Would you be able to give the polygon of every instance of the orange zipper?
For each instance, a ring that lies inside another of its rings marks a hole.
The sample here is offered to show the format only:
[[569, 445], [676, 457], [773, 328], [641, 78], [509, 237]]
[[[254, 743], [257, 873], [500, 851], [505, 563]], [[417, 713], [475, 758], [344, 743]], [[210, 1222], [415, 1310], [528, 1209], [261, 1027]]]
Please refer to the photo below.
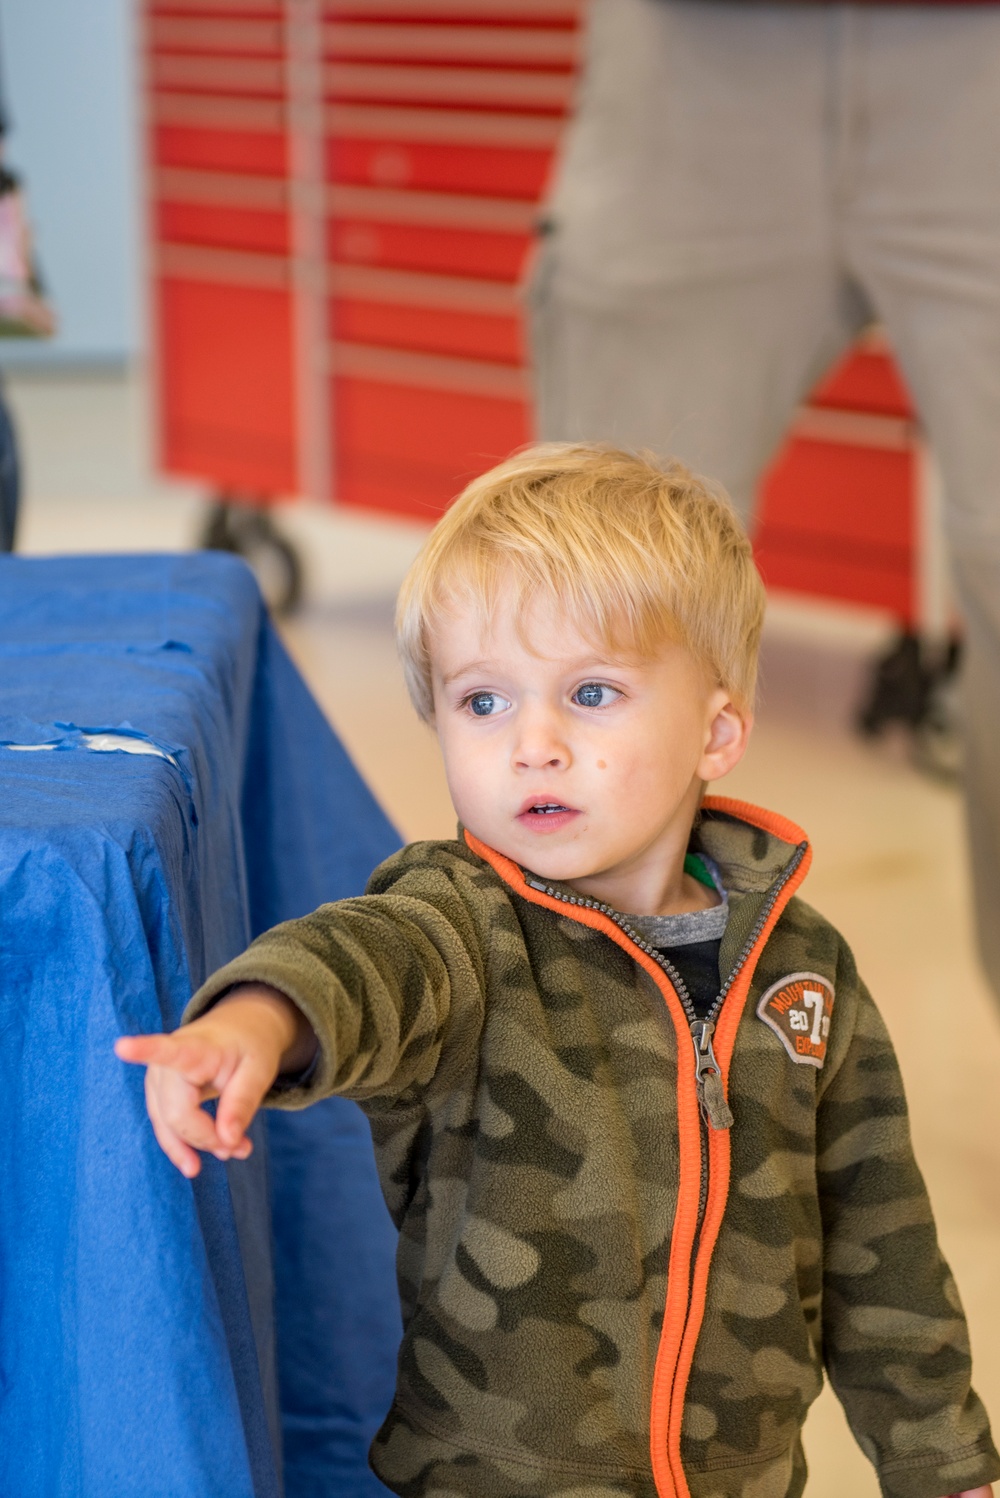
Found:
[[[686, 1388], [704, 1315], [709, 1269], [729, 1196], [730, 1136], [728, 1128], [708, 1128], [703, 1122], [696, 1084], [695, 1067], [682, 1065], [680, 1059], [693, 1038], [688, 1015], [664, 967], [636, 943], [592, 901], [579, 897], [578, 902], [549, 895], [527, 883], [520, 867], [464, 830], [466, 844], [519, 896], [606, 934], [642, 966], [658, 986], [675, 1028], [678, 1051], [677, 1100], [679, 1161], [678, 1195], [668, 1268], [666, 1301], [653, 1380], [650, 1417], [650, 1446], [653, 1474], [659, 1498], [691, 1498], [679, 1455]], [[715, 1027], [713, 1042], [724, 1093], [728, 1093], [728, 1076], [738, 1025], [759, 955], [787, 903], [807, 873], [812, 854], [802, 830], [788, 820], [745, 802], [712, 796], [703, 802], [703, 809], [731, 815], [792, 844], [805, 845], [792, 874], [784, 882], [754, 940], [732, 976]], [[702, 1173], [707, 1163], [708, 1193], [701, 1212]]]

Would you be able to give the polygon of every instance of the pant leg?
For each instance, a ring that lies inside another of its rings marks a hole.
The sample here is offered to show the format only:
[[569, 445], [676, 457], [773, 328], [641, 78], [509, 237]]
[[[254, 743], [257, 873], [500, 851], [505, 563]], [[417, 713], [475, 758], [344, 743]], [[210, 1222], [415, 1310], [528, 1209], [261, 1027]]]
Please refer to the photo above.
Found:
[[833, 193], [839, 164], [833, 105], [839, 20], [829, 8], [680, 0], [595, 0], [582, 93], [549, 208], [550, 225], [531, 292], [540, 435], [550, 439], [601, 439], [673, 454], [724, 483], [747, 518], [760, 471], [781, 439], [795, 404], [864, 320], [864, 310], [847, 291], [835, 261], [831, 236]]
[[612, 309], [588, 306], [544, 292], [536, 281], [532, 320], [538, 430], [545, 440], [597, 440], [674, 457], [723, 484], [745, 522], [750, 520], [759, 476], [784, 436], [794, 407], [851, 337], [860, 322], [847, 299], [838, 296], [829, 276], [804, 273], [798, 276], [766, 274], [671, 288]]
[[880, 8], [859, 17], [855, 61], [856, 137], [842, 224], [845, 253], [885, 323], [941, 464], [945, 492], [946, 524], [957, 596], [965, 625], [966, 655], [962, 682], [966, 795], [979, 944], [986, 971], [1000, 998], [1000, 172], [1000, 8]]

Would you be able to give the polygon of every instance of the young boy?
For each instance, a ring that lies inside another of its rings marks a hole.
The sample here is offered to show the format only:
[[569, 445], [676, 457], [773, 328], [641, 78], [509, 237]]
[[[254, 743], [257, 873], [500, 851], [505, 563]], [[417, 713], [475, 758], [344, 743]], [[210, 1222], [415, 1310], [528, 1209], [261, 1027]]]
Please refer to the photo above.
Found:
[[[259, 1105], [299, 1107], [334, 1091], [358, 1100], [370, 1118], [384, 1192], [400, 1231], [398, 1266], [405, 1327], [395, 1402], [372, 1448], [376, 1474], [403, 1498], [798, 1498], [806, 1477], [799, 1431], [826, 1369], [888, 1498], [986, 1497], [1000, 1469], [983, 1408], [970, 1388], [966, 1327], [909, 1143], [904, 1097], [891, 1044], [840, 935], [795, 896], [811, 858], [805, 834], [780, 816], [702, 793], [741, 759], [749, 734], [764, 597], [748, 544], [725, 500], [685, 470], [604, 448], [548, 446], [524, 452], [472, 484], [433, 532], [401, 590], [397, 630], [413, 702], [437, 731], [460, 827], [456, 841], [410, 845], [375, 871], [368, 892], [267, 932], [195, 994], [180, 1032], [119, 1041], [122, 1058], [146, 1064], [148, 1108], [161, 1146], [186, 1176], [198, 1173], [197, 1150], [244, 1159], [247, 1126]], [[199, 1105], [218, 1096], [215, 1122]]]

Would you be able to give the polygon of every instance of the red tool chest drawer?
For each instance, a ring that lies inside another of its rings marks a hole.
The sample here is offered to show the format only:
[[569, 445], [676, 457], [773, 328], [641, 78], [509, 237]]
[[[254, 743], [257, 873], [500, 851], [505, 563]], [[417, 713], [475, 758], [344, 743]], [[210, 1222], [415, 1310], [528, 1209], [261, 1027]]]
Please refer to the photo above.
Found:
[[284, 172], [287, 164], [287, 146], [283, 133], [278, 131], [251, 131], [218, 127], [207, 132], [199, 127], [157, 122], [163, 115], [156, 115], [151, 133], [151, 155], [156, 163], [176, 167], [270, 175]]
[[561, 114], [567, 109], [571, 97], [572, 79], [566, 74], [484, 68], [411, 66], [395, 63], [372, 65], [365, 63], [338, 63], [325, 68], [325, 81], [332, 94], [345, 101], [438, 106]]
[[163, 383], [160, 408], [161, 442], [170, 470], [189, 475], [210, 475], [218, 485], [264, 494], [289, 493], [296, 488], [296, 427], [291, 364], [291, 297], [287, 289], [203, 279], [197, 267], [183, 267], [167, 258], [161, 265], [158, 283], [159, 358], [170, 377]]
[[335, 182], [412, 187], [461, 193], [479, 190], [534, 201], [541, 196], [549, 176], [553, 154], [551, 149], [472, 147], [461, 143], [411, 142], [400, 134], [395, 138], [366, 138], [359, 132], [353, 136], [335, 137], [328, 142], [328, 167], [330, 179]]
[[365, 268], [340, 266], [331, 279], [335, 292], [330, 308], [330, 327], [344, 342], [465, 357], [521, 366], [527, 363], [519, 292], [514, 285]]
[[464, 483], [529, 439], [524, 397], [507, 398], [356, 378], [336, 378], [333, 390], [334, 417], [338, 436], [347, 436], [338, 467], [343, 502], [433, 520]]
[[402, 306], [338, 297], [333, 303], [332, 318], [341, 339], [348, 342], [395, 347], [402, 350], [443, 354], [449, 356], [480, 358], [517, 365], [526, 360], [521, 320], [514, 316], [506, 318], [478, 314], [429, 309], [418, 306]]
[[161, 242], [216, 246], [223, 248], [257, 250], [287, 256], [289, 249], [288, 221], [284, 214], [236, 207], [210, 206], [198, 203], [179, 203], [161, 200], [156, 207], [156, 230]]
[[812, 394], [810, 401], [811, 406], [837, 408], [860, 412], [869, 412], [911, 420], [913, 413], [912, 400], [887, 348], [872, 345], [870, 338], [833, 368], [824, 378]]
[[331, 219], [328, 234], [329, 255], [333, 262], [366, 264], [439, 273], [491, 278], [512, 283], [518, 280], [532, 242], [529, 236], [431, 226], [381, 223], [363, 219]]
[[395, 112], [395, 118], [362, 117], [360, 108], [345, 119], [331, 118], [327, 143], [327, 170], [329, 181], [458, 193], [497, 195], [536, 202], [547, 184], [559, 131], [549, 126], [503, 144], [456, 134], [451, 138], [415, 138], [408, 133], [403, 111]]

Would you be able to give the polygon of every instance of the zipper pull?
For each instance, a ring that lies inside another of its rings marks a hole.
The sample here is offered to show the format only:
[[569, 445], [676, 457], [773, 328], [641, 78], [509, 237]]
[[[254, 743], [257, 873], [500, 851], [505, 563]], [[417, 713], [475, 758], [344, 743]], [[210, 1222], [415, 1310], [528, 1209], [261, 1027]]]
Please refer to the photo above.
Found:
[[728, 1129], [733, 1125], [734, 1119], [726, 1100], [723, 1088], [720, 1069], [712, 1047], [712, 1037], [715, 1027], [712, 1021], [698, 1020], [691, 1023], [690, 1029], [695, 1050], [696, 1083], [700, 1108], [710, 1127], [716, 1130]]

